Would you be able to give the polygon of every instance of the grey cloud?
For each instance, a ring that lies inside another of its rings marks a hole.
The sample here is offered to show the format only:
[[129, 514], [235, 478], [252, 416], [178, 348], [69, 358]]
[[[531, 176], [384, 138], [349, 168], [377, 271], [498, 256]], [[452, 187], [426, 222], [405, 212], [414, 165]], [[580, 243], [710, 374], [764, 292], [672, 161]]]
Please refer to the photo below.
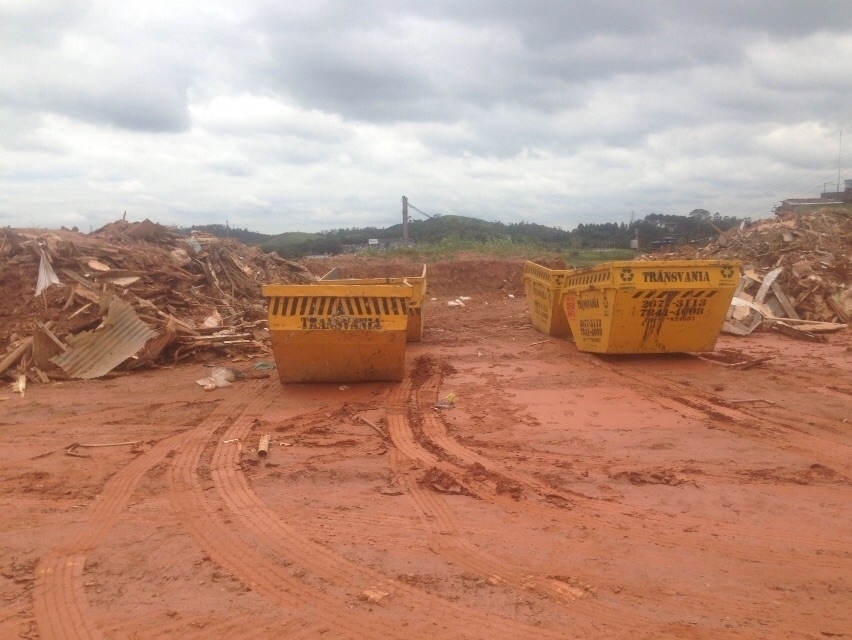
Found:
[[26, 2], [5, 2], [0, 5], [0, 39], [4, 46], [12, 45], [30, 50], [42, 47], [56, 45], [60, 38], [84, 18], [91, 5], [91, 0], [31, 0]]
[[[818, 156], [836, 153], [834, 130], [849, 127], [850, 13], [846, 2], [716, 1], [495, 0], [476, 2], [403, 0], [221, 3], [214, 0], [188, 0], [163, 10], [145, 4], [27, 1], [0, 7], [3, 37], [0, 47], [0, 143], [13, 171], [4, 173], [3, 206], [37, 212], [48, 198], [84, 217], [107, 215], [117, 200], [175, 221], [236, 212], [251, 226], [350, 226], [382, 219], [406, 191], [424, 209], [508, 220], [559, 221], [563, 226], [648, 209], [717, 208], [771, 192], [765, 182], [823, 165]], [[26, 197], [37, 180], [45, 193]]]

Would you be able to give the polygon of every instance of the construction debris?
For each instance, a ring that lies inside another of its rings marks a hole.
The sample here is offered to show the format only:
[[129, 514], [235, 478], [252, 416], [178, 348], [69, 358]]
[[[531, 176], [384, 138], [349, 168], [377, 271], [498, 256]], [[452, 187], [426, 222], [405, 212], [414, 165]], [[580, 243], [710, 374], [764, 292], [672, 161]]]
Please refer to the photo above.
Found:
[[696, 259], [738, 259], [744, 264], [744, 275], [722, 330], [737, 335], [747, 335], [759, 327], [772, 328], [797, 338], [819, 341], [825, 339], [814, 334], [846, 328], [852, 316], [852, 210], [842, 207], [827, 207], [811, 212], [779, 211], [774, 219], [762, 220], [721, 233], [715, 241], [693, 253]]
[[0, 372], [17, 380], [20, 373], [35, 382], [66, 378], [97, 378], [115, 370], [226, 358], [237, 360], [269, 355], [266, 305], [259, 288], [269, 283], [307, 283], [316, 279], [305, 267], [233, 240], [195, 232], [190, 236], [147, 220], [136, 224], [120, 220], [90, 234], [64, 229], [53, 231], [0, 228], [0, 351]]
[[[738, 259], [748, 266], [744, 269], [747, 278], [760, 286], [757, 292], [764, 299], [754, 301], [758, 304], [767, 304], [773, 317], [799, 319], [848, 325], [852, 311], [852, 210], [842, 207], [827, 207], [811, 212], [779, 212], [775, 219], [763, 220], [721, 233], [716, 241], [696, 253], [696, 258]], [[749, 285], [747, 281], [744, 292], [748, 293]]]
[[258, 447], [257, 452], [258, 457], [262, 458], [266, 458], [268, 456], [270, 443], [270, 434], [264, 434], [260, 439]]

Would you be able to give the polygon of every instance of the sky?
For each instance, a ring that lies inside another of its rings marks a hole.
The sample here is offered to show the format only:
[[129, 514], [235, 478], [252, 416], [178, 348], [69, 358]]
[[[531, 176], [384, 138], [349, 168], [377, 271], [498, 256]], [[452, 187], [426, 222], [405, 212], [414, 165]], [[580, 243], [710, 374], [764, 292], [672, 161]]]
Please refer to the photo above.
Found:
[[508, 223], [525, 221], [572, 230], [580, 223], [624, 222], [653, 213], [686, 215], [696, 208], [737, 217], [767, 218], [785, 197], [816, 197], [852, 176], [852, 14], [848, 1], [637, 0], [298, 0], [168, 0], [3, 0], [0, 4], [0, 227], [74, 228], [87, 233], [119, 218], [182, 226], [218, 224], [270, 234], [398, 224], [404, 196], [426, 214], [461, 215]]

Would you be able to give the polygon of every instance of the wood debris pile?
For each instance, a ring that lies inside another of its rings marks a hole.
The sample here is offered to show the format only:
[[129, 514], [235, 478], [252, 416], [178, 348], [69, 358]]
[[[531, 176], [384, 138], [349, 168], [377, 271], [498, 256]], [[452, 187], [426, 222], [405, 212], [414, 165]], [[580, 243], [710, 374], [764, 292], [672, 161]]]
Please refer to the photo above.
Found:
[[767, 288], [765, 302], [770, 302], [775, 313], [781, 317], [817, 322], [849, 324], [852, 313], [852, 210], [840, 207], [827, 207], [813, 212], [785, 212], [770, 220], [763, 220], [721, 233], [714, 242], [694, 254], [695, 259], [737, 259], [743, 263], [746, 276], [745, 287], [752, 286], [755, 296], [766, 277], [772, 274], [772, 281]]
[[[227, 357], [233, 359], [269, 356], [266, 306], [260, 292], [261, 285], [275, 283], [307, 283], [315, 277], [302, 266], [231, 239], [222, 239], [206, 234], [181, 235], [177, 231], [149, 221], [131, 223], [121, 220], [88, 235], [64, 229], [57, 231], [0, 228], [0, 375], [16, 378], [23, 374], [36, 381], [67, 377], [99, 377], [101, 371]], [[116, 356], [131, 349], [132, 357]]]

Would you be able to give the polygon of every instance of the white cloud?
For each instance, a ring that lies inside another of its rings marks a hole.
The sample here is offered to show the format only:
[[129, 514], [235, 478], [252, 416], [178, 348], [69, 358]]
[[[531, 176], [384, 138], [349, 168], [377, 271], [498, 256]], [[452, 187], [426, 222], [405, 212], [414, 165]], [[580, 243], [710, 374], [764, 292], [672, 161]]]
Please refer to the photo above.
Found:
[[0, 223], [12, 225], [99, 227], [128, 211], [128, 217], [184, 225], [218, 222], [270, 233], [397, 223], [403, 194], [422, 210], [572, 227], [581, 222], [618, 221], [654, 211], [685, 214], [697, 207], [737, 215], [767, 215], [780, 198], [818, 194], [826, 174], [836, 173], [838, 131], [850, 129], [852, 18], [841, 2], [827, 1], [820, 12], [794, 3], [662, 2], [641, 4], [612, 1], [456, 3], [449, 0], [382, 2], [186, 2], [139, 0], [124, 3], [16, 0], [0, 4]]

